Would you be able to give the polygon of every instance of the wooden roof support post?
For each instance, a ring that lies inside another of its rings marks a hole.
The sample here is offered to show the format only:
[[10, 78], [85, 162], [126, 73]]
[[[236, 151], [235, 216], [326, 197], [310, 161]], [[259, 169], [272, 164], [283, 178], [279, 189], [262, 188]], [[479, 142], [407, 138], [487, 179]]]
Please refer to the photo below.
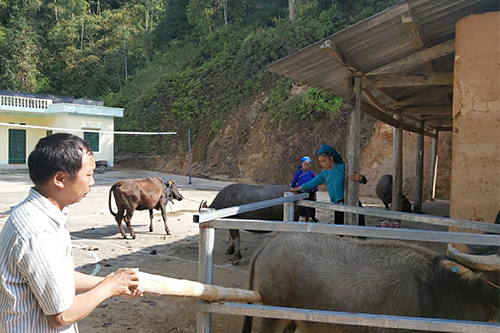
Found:
[[[348, 118], [348, 137], [346, 150], [347, 152], [346, 179], [346, 204], [349, 205], [358, 206], [359, 200], [359, 183], [354, 181], [349, 181], [349, 175], [355, 172], [359, 172], [360, 147], [361, 109], [361, 93], [362, 77], [355, 77], [353, 90], [354, 96], [354, 108], [350, 110]], [[347, 213], [346, 216], [346, 224], [351, 225], [358, 225], [358, 218], [357, 214]]]
[[401, 111], [394, 116], [397, 121], [399, 126], [394, 128], [393, 135], [393, 143], [394, 165], [393, 189], [392, 202], [392, 211], [402, 211], [402, 186], [403, 162], [402, 164], [403, 158], [403, 116]]
[[424, 155], [424, 136], [423, 132], [424, 126], [424, 121], [420, 119], [418, 126], [421, 131], [417, 136], [416, 169], [416, 191], [414, 205], [414, 213], [422, 213], [422, 209], [423, 183], [423, 177]]
[[430, 167], [430, 179], [429, 194], [428, 196], [430, 201], [434, 201], [435, 197], [436, 180], [437, 174], [438, 155], [437, 152], [438, 137], [439, 131], [436, 131], [436, 136], [432, 140], [431, 166]]

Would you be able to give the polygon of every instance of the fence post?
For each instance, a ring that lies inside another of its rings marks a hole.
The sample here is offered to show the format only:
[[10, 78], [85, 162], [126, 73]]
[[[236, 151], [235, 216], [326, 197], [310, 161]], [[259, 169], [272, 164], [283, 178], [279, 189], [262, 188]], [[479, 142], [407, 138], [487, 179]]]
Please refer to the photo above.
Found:
[[[198, 278], [199, 282], [206, 284], [213, 284], [214, 239], [215, 233], [215, 228], [199, 228], [199, 254], [198, 258], [199, 264]], [[197, 333], [211, 333], [211, 327], [212, 317], [211, 313], [198, 311], [197, 316]], [[205, 301], [199, 300], [198, 304]]]
[[189, 174], [189, 179], [188, 184], [191, 184], [191, 152], [190, 141], [191, 143], [190, 134], [190, 129], [188, 129], [188, 156]]
[[[286, 221], [294, 221], [294, 217], [295, 205], [293, 201], [292, 202], [286, 203], [283, 206], [284, 211], [283, 220]], [[284, 192], [284, 197], [287, 197], [295, 195], [291, 192]]]

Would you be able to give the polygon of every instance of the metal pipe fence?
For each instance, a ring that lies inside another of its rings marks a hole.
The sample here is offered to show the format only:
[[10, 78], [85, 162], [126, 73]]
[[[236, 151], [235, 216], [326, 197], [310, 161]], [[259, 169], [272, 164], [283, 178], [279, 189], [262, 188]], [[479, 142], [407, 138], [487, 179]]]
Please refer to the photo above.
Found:
[[[500, 234], [500, 225], [473, 221], [391, 211], [373, 208], [339, 205], [325, 202], [302, 200], [308, 197], [307, 193], [295, 195], [286, 192], [284, 197], [217, 210], [208, 210], [194, 215], [193, 221], [199, 224], [200, 231], [199, 250], [199, 281], [208, 284], [213, 282], [214, 229], [241, 229], [259, 231], [303, 232], [363, 237], [432, 242], [475, 244], [480, 245], [500, 245], [500, 235], [486, 234], [383, 228], [360, 226], [340, 225], [321, 223], [292, 222], [295, 205], [320, 209], [350, 213], [443, 226]], [[324, 311], [270, 306], [200, 301], [197, 322], [197, 333], [211, 333], [211, 313], [310, 321], [396, 329], [425, 330], [448, 332], [499, 333], [500, 325], [496, 323], [489, 323], [429, 318], [408, 317], [368, 314], [357, 314], [334, 311]], [[246, 220], [227, 217], [276, 205], [284, 205], [284, 221]]]

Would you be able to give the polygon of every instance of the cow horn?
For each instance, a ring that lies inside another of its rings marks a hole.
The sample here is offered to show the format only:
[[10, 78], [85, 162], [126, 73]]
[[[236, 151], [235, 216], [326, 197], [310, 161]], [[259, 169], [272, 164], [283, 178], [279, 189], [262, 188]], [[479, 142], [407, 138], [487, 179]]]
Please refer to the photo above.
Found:
[[447, 252], [449, 256], [458, 262], [470, 268], [477, 269], [485, 271], [500, 271], [500, 258], [497, 254], [489, 255], [473, 255], [464, 253], [457, 250], [450, 244], [448, 244]]

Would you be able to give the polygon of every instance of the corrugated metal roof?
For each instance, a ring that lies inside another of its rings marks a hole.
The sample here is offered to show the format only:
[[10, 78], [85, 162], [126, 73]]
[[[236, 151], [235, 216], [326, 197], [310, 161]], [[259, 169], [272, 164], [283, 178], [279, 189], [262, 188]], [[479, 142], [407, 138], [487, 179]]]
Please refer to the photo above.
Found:
[[[443, 113], [446, 108], [439, 109], [440, 113], [433, 114], [418, 113], [416, 109], [409, 110], [405, 116], [405, 123], [414, 124], [417, 120], [428, 119], [426, 126], [429, 130], [449, 128], [451, 124], [452, 78], [454, 58], [455, 23], [468, 15], [500, 10], [499, 0], [405, 0], [386, 10], [334, 34], [268, 66], [271, 71], [290, 78], [300, 83], [325, 89], [346, 98], [349, 94], [347, 79], [352, 76], [362, 76], [365, 89], [364, 100], [380, 111], [390, 115], [405, 108], [426, 106], [449, 107], [449, 113]], [[390, 84], [367, 82], [371, 79], [384, 79], [380, 74], [391, 74], [404, 75], [417, 74], [435, 83], [426, 84], [411, 82], [406, 85], [391, 86]], [[448, 77], [441, 76], [437, 82], [433, 73], [449, 73]], [[421, 51], [431, 60], [425, 62], [419, 61], [424, 55]], [[430, 94], [424, 99], [418, 97], [425, 93]]]

